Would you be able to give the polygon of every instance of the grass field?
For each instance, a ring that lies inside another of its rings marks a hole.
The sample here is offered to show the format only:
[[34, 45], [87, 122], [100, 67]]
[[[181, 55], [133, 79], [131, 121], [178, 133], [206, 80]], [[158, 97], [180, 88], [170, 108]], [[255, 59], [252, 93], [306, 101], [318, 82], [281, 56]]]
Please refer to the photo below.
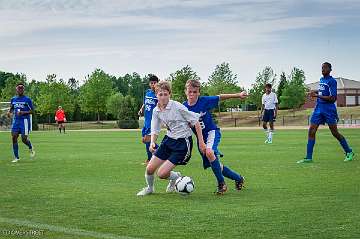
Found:
[[[65, 135], [61, 135], [56, 132], [34, 132], [31, 137], [37, 153], [36, 159], [31, 162], [23, 144], [20, 145], [21, 161], [15, 164], [10, 163], [12, 157], [9, 133], [0, 132], [0, 238], [265, 238], [360, 238], [360, 164], [358, 160], [346, 163], [343, 162], [344, 155], [340, 147], [327, 129], [319, 130], [314, 156], [314, 164], [298, 165], [296, 161], [303, 158], [306, 144], [306, 130], [280, 130], [275, 133], [273, 145], [264, 145], [264, 133], [260, 130], [224, 131], [221, 149], [225, 155], [223, 163], [241, 172], [246, 178], [246, 188], [240, 192], [235, 191], [233, 183], [227, 180], [230, 190], [223, 196], [214, 196], [215, 180], [210, 170], [203, 171], [198, 153], [194, 150], [192, 159], [187, 166], [179, 168], [183, 175], [189, 175], [194, 179], [196, 186], [195, 192], [186, 197], [175, 194], [165, 194], [166, 181], [156, 180], [156, 194], [139, 199], [135, 195], [144, 185], [144, 168], [141, 164], [145, 157], [144, 147], [139, 141], [140, 132], [82, 132], [70, 131]], [[356, 152], [360, 152], [360, 129], [342, 129], [344, 134]], [[33, 229], [37, 235], [25, 234]]]

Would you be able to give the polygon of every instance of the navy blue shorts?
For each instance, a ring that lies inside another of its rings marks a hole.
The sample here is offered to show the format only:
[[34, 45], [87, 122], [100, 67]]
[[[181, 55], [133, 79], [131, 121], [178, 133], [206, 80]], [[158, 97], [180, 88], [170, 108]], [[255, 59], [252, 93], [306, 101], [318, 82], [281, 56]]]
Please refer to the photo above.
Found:
[[169, 136], [165, 136], [162, 141], [159, 147], [156, 151], [154, 155], [160, 159], [163, 160], [168, 160], [174, 164], [175, 165], [186, 165], [189, 160], [190, 161], [193, 144], [192, 137], [186, 138], [173, 139], [168, 137]]
[[274, 114], [274, 109], [265, 109], [264, 114], [262, 120], [264, 122], [273, 122], [275, 121]]
[[151, 128], [145, 127], [143, 127], [142, 130], [142, 137], [147, 136], [145, 135], [150, 135], [151, 133]]
[[337, 124], [338, 120], [338, 116], [337, 112], [336, 107], [322, 107], [316, 106], [316, 107], [311, 117], [311, 121], [310, 119], [311, 124], [319, 125], [321, 124], [325, 124], [332, 125]]

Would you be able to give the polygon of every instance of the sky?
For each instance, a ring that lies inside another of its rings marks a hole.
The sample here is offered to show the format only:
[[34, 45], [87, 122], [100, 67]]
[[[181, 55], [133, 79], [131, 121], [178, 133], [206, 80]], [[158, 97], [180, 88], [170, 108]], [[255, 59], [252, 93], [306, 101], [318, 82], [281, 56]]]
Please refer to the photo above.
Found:
[[288, 76], [294, 66], [304, 70], [307, 83], [318, 81], [321, 74], [321, 62], [328, 61], [333, 64], [333, 75], [360, 81], [360, 0], [316, 0], [312, 1], [272, 0], [89, 0], [0, 0], [0, 71], [25, 73], [29, 80], [45, 81], [47, 74], [56, 74], [58, 78], [66, 79], [74, 77], [81, 82], [98, 67], [111, 75], [120, 76], [129, 73], [136, 72], [143, 76], [152, 73], [164, 79], [177, 70], [189, 64], [205, 82], [219, 63], [228, 62], [232, 70], [238, 76], [239, 85], [250, 88], [258, 73], [267, 66], [271, 66], [279, 77], [283, 70]]

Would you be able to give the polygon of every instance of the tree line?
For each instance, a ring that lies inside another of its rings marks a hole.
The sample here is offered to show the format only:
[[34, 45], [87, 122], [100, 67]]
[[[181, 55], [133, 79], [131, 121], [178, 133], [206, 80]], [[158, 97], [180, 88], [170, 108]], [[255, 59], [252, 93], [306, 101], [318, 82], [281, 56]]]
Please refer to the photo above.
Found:
[[[137, 121], [137, 113], [143, 102], [144, 93], [148, 86], [148, 79], [152, 74], [142, 76], [136, 72], [122, 76], [115, 76], [107, 73], [101, 69], [96, 69], [87, 76], [81, 85], [75, 77], [67, 80], [57, 78], [55, 74], [48, 75], [44, 81], [28, 80], [25, 74], [0, 71], [0, 96], [2, 102], [8, 102], [14, 96], [16, 83], [23, 82], [26, 88], [26, 95], [32, 98], [36, 109], [36, 120], [41, 123], [49, 123], [54, 122], [54, 113], [60, 104], [66, 112], [68, 121], [100, 120], [118, 120], [125, 124], [132, 121]], [[295, 109], [300, 107], [304, 104], [306, 95], [305, 74], [303, 70], [294, 67], [288, 76], [285, 72], [280, 73], [279, 81], [272, 67], [266, 67], [257, 74], [255, 81], [248, 90], [250, 96], [245, 102], [235, 99], [223, 102], [219, 106], [219, 111], [224, 111], [230, 108], [247, 108], [251, 105], [254, 110], [261, 108], [261, 97], [264, 92], [264, 85], [268, 83], [274, 84], [280, 103], [280, 108], [287, 109]], [[238, 77], [233, 71], [229, 63], [224, 62], [216, 66], [206, 82], [202, 83], [201, 95], [217, 95], [223, 93], [233, 93], [245, 90]], [[170, 74], [165, 80], [172, 82], [172, 98], [180, 102], [185, 101], [184, 85], [188, 79], [200, 79], [197, 73], [188, 65]], [[129, 125], [123, 125], [123, 127], [136, 127], [136, 122]]]

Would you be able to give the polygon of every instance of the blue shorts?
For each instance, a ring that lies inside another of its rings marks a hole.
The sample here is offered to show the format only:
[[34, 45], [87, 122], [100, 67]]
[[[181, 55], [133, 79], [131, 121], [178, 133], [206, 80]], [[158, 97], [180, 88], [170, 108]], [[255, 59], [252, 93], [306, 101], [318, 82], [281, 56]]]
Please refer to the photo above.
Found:
[[338, 120], [338, 116], [337, 111], [335, 106], [326, 107], [322, 106], [316, 106], [314, 111], [311, 117], [311, 121], [310, 119], [311, 124], [319, 125], [321, 124], [325, 124], [332, 125], [337, 124]]
[[274, 109], [265, 109], [264, 114], [262, 120], [264, 122], [273, 122], [275, 121], [274, 114]]
[[193, 144], [192, 137], [186, 138], [173, 139], [167, 136], [165, 136], [162, 141], [159, 147], [156, 151], [154, 155], [160, 159], [163, 160], [168, 160], [174, 164], [175, 165], [186, 165], [189, 160], [190, 160], [191, 156], [192, 148]]
[[142, 129], [142, 137], [147, 136], [145, 135], [150, 135], [151, 133], [151, 128], [147, 127], [144, 126]]
[[[218, 146], [220, 142], [221, 138], [221, 133], [219, 129], [215, 129], [217, 130], [212, 130], [208, 132], [203, 134], [205, 145], [206, 143], [206, 148], [211, 148], [216, 156], [223, 156], [219, 150], [218, 151]], [[209, 159], [199, 151], [202, 157], [204, 170], [210, 167], [211, 167], [211, 165]]]
[[29, 119], [18, 119], [14, 120], [12, 125], [11, 132], [14, 133], [18, 133], [22, 135], [29, 135], [32, 129], [32, 122], [31, 118]]

